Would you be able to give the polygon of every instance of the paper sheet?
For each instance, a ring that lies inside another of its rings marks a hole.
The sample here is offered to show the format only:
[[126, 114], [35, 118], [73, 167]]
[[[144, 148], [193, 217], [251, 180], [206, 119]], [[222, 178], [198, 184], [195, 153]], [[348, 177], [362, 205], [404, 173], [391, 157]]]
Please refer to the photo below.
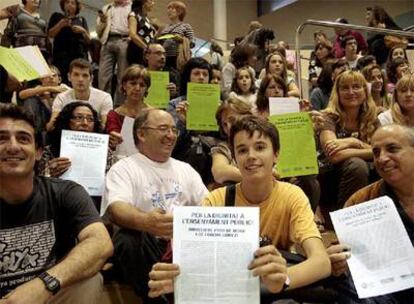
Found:
[[274, 124], [275, 124], [279, 132], [280, 142], [280, 149], [279, 158], [277, 164], [277, 170], [281, 177], [288, 177], [310, 175], [318, 173], [318, 168], [316, 146], [313, 127], [309, 113], [305, 112], [291, 113], [292, 114], [275, 115], [268, 118]]
[[40, 78], [52, 74], [52, 73], [38, 47], [36, 46], [24, 46], [26, 47], [14, 48], [8, 48], [0, 47], [0, 63], [6, 70], [20, 81], [28, 81]]
[[248, 264], [252, 261], [255, 251], [259, 246], [259, 208], [253, 207], [174, 207], [173, 261], [180, 266], [180, 274], [177, 278], [174, 286], [175, 304], [219, 303], [228, 304], [260, 304], [260, 286], [258, 277], [253, 277], [248, 269]]
[[269, 100], [269, 116], [291, 113], [296, 113], [300, 111], [299, 99], [294, 97], [270, 97]]
[[151, 78], [151, 85], [148, 92], [148, 96], [144, 99], [148, 104], [154, 107], [161, 108], [166, 108], [170, 99], [169, 91], [167, 87], [170, 81], [169, 78], [169, 72], [159, 71], [149, 71]]
[[71, 162], [71, 166], [61, 177], [62, 179], [66, 179], [74, 181], [82, 185], [91, 196], [98, 196], [102, 195], [104, 186], [105, 171], [107, 160], [109, 137], [107, 134], [101, 134], [86, 132], [80, 132], [67, 130], [63, 130], [61, 138], [61, 147], [60, 156], [69, 158]]
[[348, 264], [359, 298], [364, 298], [382, 295], [414, 287], [414, 250], [394, 203], [389, 197], [385, 196], [347, 208], [330, 213], [333, 224], [340, 243], [346, 244], [351, 247], [351, 255]]
[[118, 145], [116, 150], [115, 152], [115, 156], [120, 159], [134, 154], [138, 151], [135, 145], [133, 137], [133, 125], [135, 120], [133, 118], [125, 116], [121, 130], [121, 134], [123, 141], [120, 145]]
[[217, 131], [218, 129], [217, 123], [215, 118], [215, 114], [220, 102], [220, 89], [219, 85], [211, 84], [188, 83], [187, 98], [189, 105], [187, 116], [187, 130], [208, 131]]

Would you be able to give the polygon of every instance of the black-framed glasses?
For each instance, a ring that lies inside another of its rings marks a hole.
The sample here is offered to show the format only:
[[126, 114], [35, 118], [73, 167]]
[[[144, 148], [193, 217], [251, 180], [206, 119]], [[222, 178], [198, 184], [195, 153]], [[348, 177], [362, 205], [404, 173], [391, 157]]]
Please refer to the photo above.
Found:
[[73, 115], [71, 118], [72, 120], [77, 122], [81, 122], [85, 120], [89, 123], [94, 122], [95, 120], [93, 116], [85, 115], [87, 116], [81, 115]]
[[153, 127], [147, 126], [140, 128], [142, 129], [146, 129], [155, 130], [164, 135], [168, 134], [169, 130], [170, 132], [170, 129], [173, 134], [178, 136], [179, 135], [179, 131], [177, 127], [173, 126], [163, 125], [161, 125], [157, 127]]

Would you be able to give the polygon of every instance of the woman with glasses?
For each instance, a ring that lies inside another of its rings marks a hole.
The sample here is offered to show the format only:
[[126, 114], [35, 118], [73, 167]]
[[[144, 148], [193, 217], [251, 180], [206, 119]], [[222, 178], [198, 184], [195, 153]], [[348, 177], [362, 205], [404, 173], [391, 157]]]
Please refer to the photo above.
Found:
[[136, 118], [142, 110], [149, 107], [144, 100], [148, 93], [148, 90], [151, 84], [150, 76], [147, 70], [139, 65], [133, 65], [126, 69], [122, 78], [120, 88], [121, 92], [126, 97], [123, 104], [108, 113], [105, 131], [110, 135], [110, 145], [111, 149], [115, 149], [117, 145], [122, 142], [122, 138], [120, 134], [123, 122], [125, 117]]
[[391, 106], [390, 109], [380, 114], [378, 117], [381, 125], [393, 124], [394, 123], [411, 127], [414, 127], [414, 75], [409, 74], [402, 77], [397, 83], [394, 92], [394, 101]]
[[78, 101], [76, 101], [65, 106], [59, 114], [56, 120], [55, 129], [48, 134], [48, 145], [44, 150], [43, 157], [39, 164], [39, 175], [58, 177], [68, 170], [71, 165], [71, 160], [65, 157], [60, 157], [61, 139], [62, 131], [67, 130], [87, 132], [102, 133], [101, 124], [97, 113], [90, 104]]
[[366, 80], [360, 72], [350, 71], [345, 71], [336, 78], [329, 103], [324, 112], [325, 123], [321, 128], [319, 137], [323, 155], [322, 160], [323, 166], [320, 171], [321, 197], [320, 206], [326, 220], [330, 219], [326, 212], [341, 208], [349, 197], [359, 189], [369, 184], [370, 171], [369, 163], [372, 159], [372, 150], [370, 144], [371, 137], [378, 125], [377, 116], [377, 108], [368, 88]]

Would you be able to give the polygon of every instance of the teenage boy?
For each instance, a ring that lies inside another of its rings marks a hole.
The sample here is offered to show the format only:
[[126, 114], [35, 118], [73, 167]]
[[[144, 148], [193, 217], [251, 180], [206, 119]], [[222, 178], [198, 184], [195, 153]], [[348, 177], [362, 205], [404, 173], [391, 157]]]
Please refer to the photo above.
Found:
[[105, 92], [91, 86], [93, 79], [92, 65], [87, 60], [79, 58], [72, 61], [69, 67], [68, 77], [72, 85], [72, 89], [70, 89], [57, 95], [53, 103], [52, 110], [52, 116], [47, 126], [48, 131], [52, 130], [56, 119], [63, 107], [72, 102], [79, 101], [90, 103], [92, 107], [96, 110], [100, 117], [101, 124], [105, 126], [108, 112], [113, 109], [113, 103], [111, 95]]
[[[242, 181], [235, 186], [235, 206], [256, 206], [260, 208], [260, 230], [261, 238], [271, 239], [271, 245], [259, 248], [255, 253], [255, 257], [247, 267], [252, 271], [253, 275], [259, 277], [266, 288], [273, 293], [279, 293], [287, 288], [291, 289], [306, 286], [330, 275], [331, 271], [329, 259], [316, 226], [313, 220], [313, 215], [308, 199], [301, 189], [288, 183], [276, 181], [273, 176], [272, 169], [277, 161], [280, 148], [278, 130], [270, 123], [254, 116], [247, 116], [234, 124], [231, 129], [229, 141], [233, 154], [242, 176]], [[150, 289], [149, 296], [156, 297], [173, 291], [173, 278], [179, 274], [179, 266], [174, 264], [158, 263], [151, 268], [149, 285]], [[303, 249], [307, 258], [304, 262], [288, 267], [278, 249], [288, 250], [294, 244], [300, 245]], [[226, 187], [212, 191], [202, 203], [207, 206], [223, 206], [226, 199]]]

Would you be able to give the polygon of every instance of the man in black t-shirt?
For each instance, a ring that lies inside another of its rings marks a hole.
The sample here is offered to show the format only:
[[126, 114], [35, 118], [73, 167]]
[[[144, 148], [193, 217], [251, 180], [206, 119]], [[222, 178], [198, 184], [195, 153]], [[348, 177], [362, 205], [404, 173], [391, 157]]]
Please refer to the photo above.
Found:
[[35, 176], [34, 171], [35, 162], [41, 158], [41, 134], [35, 131], [33, 119], [19, 107], [11, 105], [0, 105], [0, 304], [13, 303], [29, 303], [33, 304], [54, 303], [97, 303], [102, 287], [102, 278], [98, 273], [106, 259], [112, 254], [113, 248], [108, 234], [100, 219], [90, 198], [84, 189], [74, 182]]

